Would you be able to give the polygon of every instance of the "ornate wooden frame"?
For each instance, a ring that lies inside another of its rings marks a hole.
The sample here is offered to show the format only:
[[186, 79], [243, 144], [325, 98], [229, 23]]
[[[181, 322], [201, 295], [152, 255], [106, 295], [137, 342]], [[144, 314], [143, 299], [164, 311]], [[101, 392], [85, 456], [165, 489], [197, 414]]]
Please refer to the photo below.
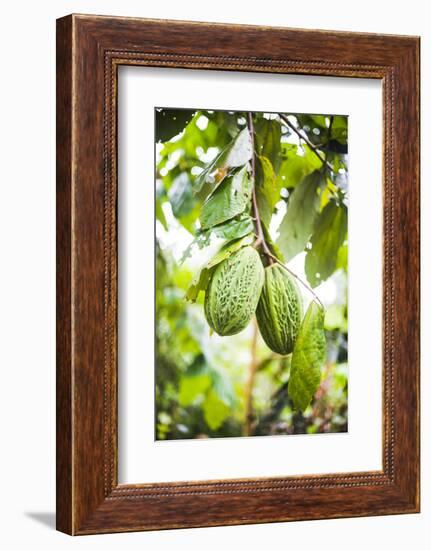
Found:
[[[79, 534], [280, 521], [419, 512], [419, 38], [413, 37], [107, 17], [71, 15], [57, 21], [57, 529], [70, 534]], [[351, 473], [199, 482], [119, 485], [117, 479], [117, 305], [116, 200], [117, 195], [116, 146], [117, 66], [126, 65], [340, 76], [381, 79], [383, 84], [384, 120], [384, 190], [383, 419], [383, 470]]]

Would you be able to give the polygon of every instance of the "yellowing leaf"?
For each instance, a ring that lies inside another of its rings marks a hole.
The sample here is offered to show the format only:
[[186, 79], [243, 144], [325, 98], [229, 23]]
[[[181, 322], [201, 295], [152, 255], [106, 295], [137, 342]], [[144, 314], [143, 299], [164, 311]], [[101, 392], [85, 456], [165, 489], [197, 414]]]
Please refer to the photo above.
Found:
[[259, 155], [267, 158], [273, 167], [274, 172], [277, 172], [280, 166], [282, 158], [281, 157], [281, 129], [280, 122], [274, 119], [261, 118], [256, 122], [255, 133], [256, 148]]
[[269, 226], [276, 203], [280, 200], [280, 187], [276, 183], [277, 181], [275, 175], [273, 166], [270, 160], [266, 157], [262, 156], [258, 156], [256, 160], [256, 182], [255, 182], [258, 207], [261, 219]]

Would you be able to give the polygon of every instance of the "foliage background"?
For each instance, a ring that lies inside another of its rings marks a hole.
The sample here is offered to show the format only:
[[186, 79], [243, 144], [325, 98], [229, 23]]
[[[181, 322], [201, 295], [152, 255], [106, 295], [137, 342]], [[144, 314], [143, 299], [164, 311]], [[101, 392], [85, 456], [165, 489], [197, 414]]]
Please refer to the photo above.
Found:
[[[221, 246], [235, 236], [224, 233], [207, 235], [200, 229], [198, 219], [204, 201], [195, 191], [209, 165], [215, 179], [224, 177], [223, 166], [217, 166], [217, 156], [234, 141], [240, 131], [247, 126], [247, 114], [236, 112], [157, 109], [156, 117], [156, 439], [168, 439], [337, 432], [347, 431], [347, 236], [345, 226], [336, 222], [342, 213], [347, 225], [347, 116], [313, 115], [254, 113], [256, 152], [259, 156], [256, 181], [266, 182], [261, 198], [261, 212], [270, 202], [270, 213], [265, 216], [268, 230], [277, 252], [292, 270], [314, 287], [326, 310], [325, 323], [327, 358], [322, 374], [322, 381], [311, 404], [303, 413], [294, 410], [287, 393], [291, 357], [277, 356], [266, 347], [253, 322], [237, 336], [222, 337], [210, 333], [203, 311], [203, 293], [199, 294], [195, 303], [186, 302], [185, 296], [196, 273]], [[253, 416], [247, 430], [246, 416], [249, 370], [253, 361], [257, 367], [251, 395]], [[305, 289], [303, 293], [306, 306], [311, 296]], [[273, 189], [269, 198], [264, 192]]]

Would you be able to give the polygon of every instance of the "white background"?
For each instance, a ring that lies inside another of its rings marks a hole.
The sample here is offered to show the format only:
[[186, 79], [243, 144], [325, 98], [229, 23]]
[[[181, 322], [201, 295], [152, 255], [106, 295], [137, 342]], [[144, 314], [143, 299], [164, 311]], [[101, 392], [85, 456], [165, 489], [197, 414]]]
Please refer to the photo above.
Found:
[[[339, 472], [382, 470], [381, 401], [381, 342], [382, 190], [381, 185], [382, 163], [382, 92], [380, 80], [368, 80], [203, 71], [192, 71], [138, 67], [121, 67], [119, 74], [119, 422], [119, 479], [121, 483], [197, 480]], [[154, 273], [152, 269], [154, 254], [153, 241], [147, 237], [153, 234], [154, 220], [154, 106], [171, 106], [174, 100], [176, 107], [194, 107], [259, 111], [263, 110], [349, 114], [349, 394], [348, 433], [315, 435], [236, 438], [170, 441], [154, 441], [154, 332], [143, 327], [154, 327]], [[363, 297], [363, 288], [367, 288], [367, 301]], [[368, 395], [365, 408], [363, 395]], [[368, 221], [364, 225], [364, 211]]]
[[259, 3], [218, 0], [214, 2], [166, 0], [162, 3], [147, 3], [129, 0], [26, 2], [17, 0], [3, 5], [0, 34], [2, 45], [2, 85], [0, 89], [1, 167], [0, 233], [1, 237], [0, 331], [2, 377], [0, 402], [1, 434], [1, 494], [0, 503], [1, 545], [8, 549], [31, 547], [48, 549], [79, 548], [168, 548], [209, 549], [245, 547], [249, 549], [260, 549], [265, 546], [361, 550], [365, 547], [387, 547], [392, 549], [427, 548], [431, 518], [430, 435], [431, 399], [424, 392], [422, 415], [422, 515], [333, 520], [327, 521], [98, 536], [73, 539], [53, 531], [54, 495], [55, 329], [54, 285], [55, 217], [55, 18], [71, 12], [111, 14], [361, 31], [413, 34], [422, 35], [423, 192], [422, 197], [423, 297], [422, 387], [430, 388], [431, 339], [426, 337], [431, 331], [430, 285], [431, 275], [431, 217], [427, 214], [431, 207], [431, 172], [427, 152], [431, 150], [431, 35], [427, 2], [416, 0], [405, 2], [364, 0], [357, 2], [311, 0], [293, 3], [270, 1]]

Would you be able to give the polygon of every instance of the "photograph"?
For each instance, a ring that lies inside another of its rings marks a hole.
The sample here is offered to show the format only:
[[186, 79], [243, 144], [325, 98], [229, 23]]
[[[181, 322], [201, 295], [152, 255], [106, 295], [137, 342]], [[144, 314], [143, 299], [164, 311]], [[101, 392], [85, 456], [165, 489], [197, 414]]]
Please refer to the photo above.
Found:
[[431, 30], [428, 3], [365, 0], [350, 3], [311, 1], [306, 3], [203, 1], [61, 0], [54, 2], [5, 2], [2, 6], [2, 182], [0, 304], [2, 366], [1, 545], [5, 550], [144, 550], [218, 550], [275, 547], [363, 550], [381, 545], [392, 550], [421, 550], [429, 545], [431, 518], [431, 444], [431, 402], [426, 393], [431, 386], [431, 274], [431, 165], [425, 158], [431, 147]]
[[155, 141], [155, 440], [166, 440], [337, 433], [348, 432], [348, 115], [331, 113], [256, 112], [158, 107], [154, 109]]

